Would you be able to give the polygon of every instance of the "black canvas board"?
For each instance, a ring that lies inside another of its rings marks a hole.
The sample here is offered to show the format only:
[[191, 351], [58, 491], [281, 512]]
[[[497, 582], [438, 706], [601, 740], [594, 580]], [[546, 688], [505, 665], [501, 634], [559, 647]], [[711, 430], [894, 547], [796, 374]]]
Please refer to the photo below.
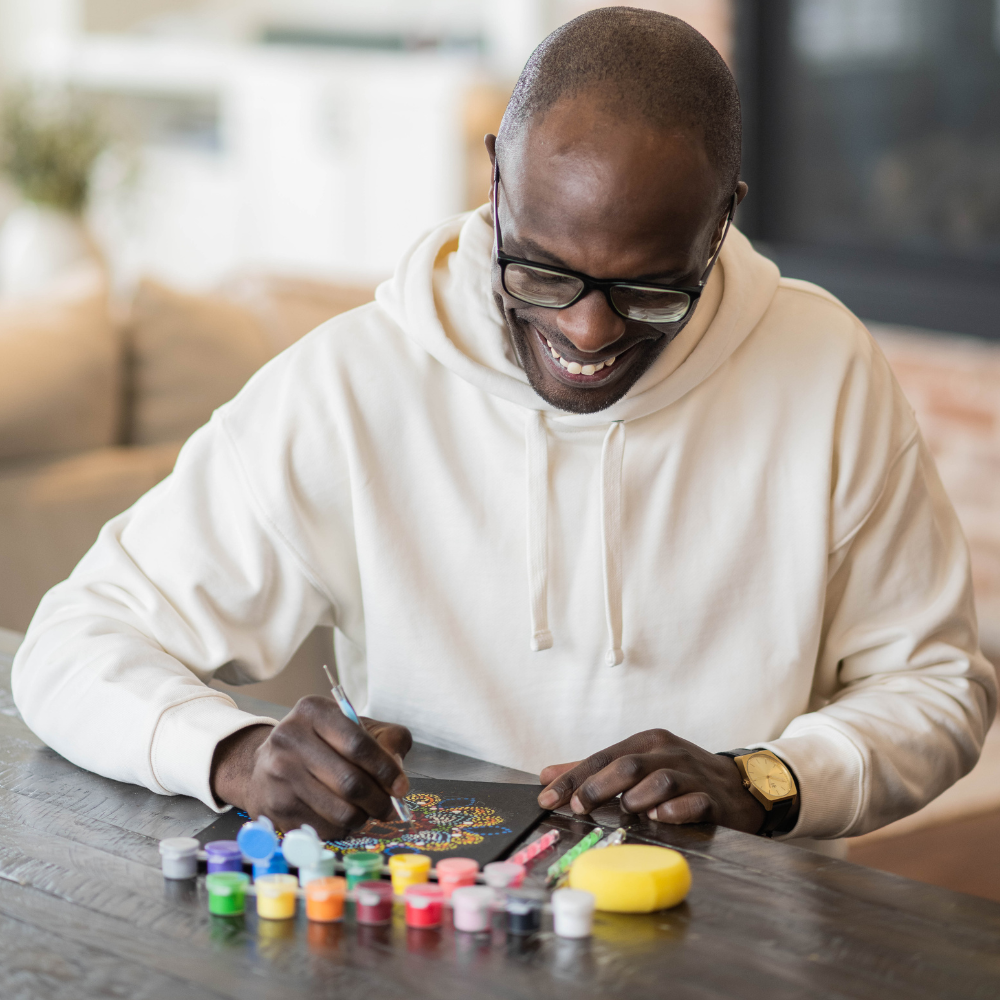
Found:
[[[434, 862], [448, 857], [469, 857], [482, 865], [506, 857], [538, 824], [548, 813], [537, 805], [538, 784], [515, 784], [412, 777], [406, 802], [415, 815], [412, 822], [373, 820], [351, 837], [328, 843], [339, 852], [370, 850], [388, 854], [412, 852], [429, 854]], [[231, 810], [196, 835], [202, 845], [213, 840], [233, 839], [248, 816], [240, 810]]]

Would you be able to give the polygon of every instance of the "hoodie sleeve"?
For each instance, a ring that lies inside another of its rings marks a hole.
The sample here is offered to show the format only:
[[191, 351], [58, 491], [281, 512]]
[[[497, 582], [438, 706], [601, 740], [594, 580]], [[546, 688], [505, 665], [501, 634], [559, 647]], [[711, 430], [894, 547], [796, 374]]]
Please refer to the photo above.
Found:
[[800, 815], [791, 837], [831, 838], [860, 835], [916, 811], [973, 768], [996, 710], [996, 675], [979, 650], [967, 545], [929, 453], [882, 355], [873, 347], [865, 381], [869, 393], [854, 386], [846, 396], [836, 452], [831, 545], [825, 613], [812, 699], [815, 710], [793, 719], [778, 739], [763, 744], [791, 765], [800, 786]]
[[278, 674], [314, 625], [333, 623], [332, 604], [292, 548], [260, 513], [220, 412], [184, 446], [173, 473], [127, 511], [109, 522], [71, 576], [44, 596], [14, 662], [12, 682], [15, 701], [27, 724], [53, 749], [80, 766], [115, 779], [143, 785], [157, 793], [190, 795], [218, 810], [210, 788], [210, 765], [217, 742], [243, 727], [275, 721], [244, 713], [228, 696], [206, 685], [220, 667], [244, 679], [264, 679]]

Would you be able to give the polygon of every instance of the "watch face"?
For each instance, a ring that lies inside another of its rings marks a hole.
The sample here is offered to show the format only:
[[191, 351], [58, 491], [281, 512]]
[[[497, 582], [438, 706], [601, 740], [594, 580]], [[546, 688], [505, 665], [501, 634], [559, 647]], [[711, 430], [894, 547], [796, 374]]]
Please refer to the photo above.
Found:
[[778, 761], [769, 755], [761, 753], [749, 757], [744, 763], [747, 775], [756, 788], [770, 797], [780, 798], [793, 794], [791, 777], [787, 769]]

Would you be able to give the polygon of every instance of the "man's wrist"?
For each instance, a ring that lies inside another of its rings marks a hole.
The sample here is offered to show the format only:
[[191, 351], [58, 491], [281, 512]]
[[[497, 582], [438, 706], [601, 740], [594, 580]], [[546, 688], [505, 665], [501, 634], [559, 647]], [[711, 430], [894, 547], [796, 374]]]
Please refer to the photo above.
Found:
[[217, 744], [213, 757], [210, 776], [211, 791], [219, 804], [228, 804], [246, 808], [246, 791], [253, 772], [257, 751], [273, 731], [273, 726], [264, 724], [248, 726], [229, 735]]

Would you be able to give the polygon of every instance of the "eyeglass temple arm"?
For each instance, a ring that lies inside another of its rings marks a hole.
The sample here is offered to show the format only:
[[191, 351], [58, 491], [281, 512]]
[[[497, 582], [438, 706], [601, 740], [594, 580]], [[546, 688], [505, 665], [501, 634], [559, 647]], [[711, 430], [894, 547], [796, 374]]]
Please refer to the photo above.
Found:
[[727, 217], [724, 229], [717, 247], [699, 283], [699, 287], [705, 285], [719, 256], [735, 214], [738, 204], [738, 192], [734, 192], [731, 205]]

